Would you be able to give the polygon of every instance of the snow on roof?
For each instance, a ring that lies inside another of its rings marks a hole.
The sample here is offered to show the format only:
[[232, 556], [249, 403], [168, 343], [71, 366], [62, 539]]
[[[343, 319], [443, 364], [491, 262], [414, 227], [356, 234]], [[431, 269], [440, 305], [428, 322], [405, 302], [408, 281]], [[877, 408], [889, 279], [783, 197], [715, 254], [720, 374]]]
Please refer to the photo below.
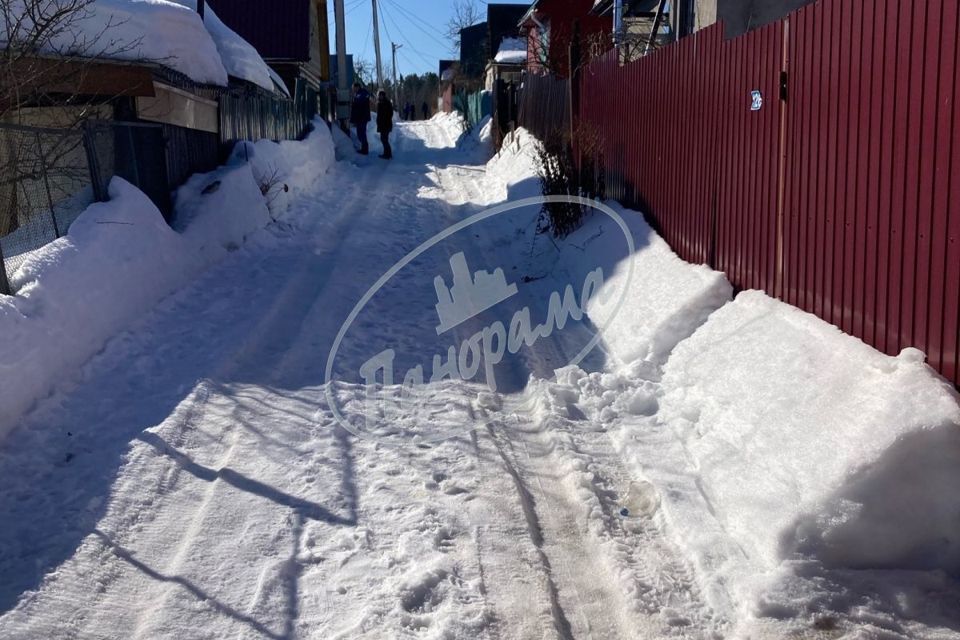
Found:
[[494, 59], [496, 63], [507, 64], [517, 64], [526, 62], [527, 56], [527, 46], [525, 40], [518, 38], [504, 38]]
[[[276, 90], [269, 66], [265, 62], [256, 49], [219, 19], [208, 2], [205, 7], [204, 24], [215, 44], [227, 73], [231, 76], [248, 81], [270, 91]], [[196, 0], [172, 0], [178, 4], [185, 6], [196, 11]]]
[[[275, 90], [267, 65], [255, 49], [223, 23], [207, 4], [203, 23], [196, 11], [196, 0], [95, 0], [61, 23], [63, 28], [53, 36], [43, 49], [50, 53], [157, 63], [184, 74], [197, 83], [227, 86], [228, 75], [251, 82], [271, 91]], [[23, 15], [24, 0], [15, 0], [11, 8], [11, 15]], [[30, 23], [20, 23], [24, 37], [31, 31]]]
[[290, 94], [283, 79], [272, 68], [268, 66], [268, 71], [275, 87], [277, 92], [282, 93], [288, 97], [290, 97]]

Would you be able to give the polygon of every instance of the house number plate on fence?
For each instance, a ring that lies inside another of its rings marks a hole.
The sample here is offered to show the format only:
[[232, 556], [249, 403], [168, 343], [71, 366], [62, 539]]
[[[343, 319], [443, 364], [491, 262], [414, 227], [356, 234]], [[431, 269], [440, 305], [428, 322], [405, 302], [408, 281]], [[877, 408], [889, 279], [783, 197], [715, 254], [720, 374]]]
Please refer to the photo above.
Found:
[[757, 90], [751, 91], [751, 111], [758, 111], [762, 109], [763, 103], [763, 97], [761, 91]]

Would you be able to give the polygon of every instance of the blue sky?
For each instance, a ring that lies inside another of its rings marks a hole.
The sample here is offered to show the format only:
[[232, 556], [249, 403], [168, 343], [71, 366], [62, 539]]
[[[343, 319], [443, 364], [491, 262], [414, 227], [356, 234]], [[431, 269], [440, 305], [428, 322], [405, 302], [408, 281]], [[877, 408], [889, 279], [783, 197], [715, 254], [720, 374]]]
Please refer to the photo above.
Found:
[[[444, 34], [447, 23], [453, 12], [453, 0], [378, 0], [380, 8], [380, 43], [385, 75], [391, 74], [391, 41], [404, 45], [397, 53], [398, 74], [437, 72], [438, 60], [456, 57], [451, 49], [451, 44]], [[372, 29], [372, 0], [345, 0], [347, 52], [373, 63], [375, 59]], [[331, 48], [335, 51], [335, 30], [333, 10], [333, 0], [328, 0]], [[484, 11], [485, 2], [478, 2]], [[511, 0], [500, 0], [511, 4]]]

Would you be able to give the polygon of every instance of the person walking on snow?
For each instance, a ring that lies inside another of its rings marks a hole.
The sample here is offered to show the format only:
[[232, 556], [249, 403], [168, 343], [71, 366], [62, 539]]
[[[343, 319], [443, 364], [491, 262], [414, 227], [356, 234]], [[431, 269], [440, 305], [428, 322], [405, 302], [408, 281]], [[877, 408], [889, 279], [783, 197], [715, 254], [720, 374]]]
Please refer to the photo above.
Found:
[[394, 107], [384, 91], [380, 90], [378, 93], [377, 110], [377, 129], [380, 135], [384, 151], [379, 157], [385, 159], [392, 159], [392, 150], [389, 141], [389, 134], [392, 130]]
[[354, 96], [351, 108], [351, 113], [350, 122], [356, 127], [357, 133], [357, 137], [360, 142], [361, 146], [359, 153], [366, 156], [369, 152], [369, 148], [367, 136], [367, 124], [371, 119], [370, 96], [369, 92], [362, 86], [360, 82], [355, 82], [353, 86], [354, 90]]

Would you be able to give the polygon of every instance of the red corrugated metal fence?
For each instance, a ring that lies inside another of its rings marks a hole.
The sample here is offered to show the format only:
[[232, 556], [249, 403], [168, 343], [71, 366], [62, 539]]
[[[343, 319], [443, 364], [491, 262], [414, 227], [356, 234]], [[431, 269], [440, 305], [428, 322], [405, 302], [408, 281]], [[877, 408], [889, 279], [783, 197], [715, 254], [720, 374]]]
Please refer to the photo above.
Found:
[[[890, 354], [911, 345], [925, 350], [932, 365], [958, 384], [958, 332], [960, 328], [960, 179], [951, 179], [960, 169], [960, 110], [954, 108], [958, 76], [958, 8], [955, 0], [912, 3], [899, 0], [821, 0], [781, 21], [725, 42], [718, 24], [639, 60], [621, 65], [613, 51], [580, 71], [579, 122], [600, 135], [609, 196], [639, 207], [682, 257], [723, 270], [737, 287], [760, 289], [811, 312]], [[763, 108], [751, 110], [753, 91], [761, 93]]]

